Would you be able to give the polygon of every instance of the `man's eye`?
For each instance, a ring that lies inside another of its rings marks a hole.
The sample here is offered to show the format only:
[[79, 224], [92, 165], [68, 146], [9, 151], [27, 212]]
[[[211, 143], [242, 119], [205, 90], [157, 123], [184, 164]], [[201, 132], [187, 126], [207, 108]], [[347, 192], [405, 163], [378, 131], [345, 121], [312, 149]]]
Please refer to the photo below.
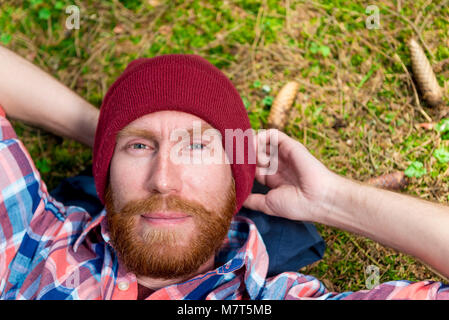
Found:
[[205, 149], [206, 145], [199, 143], [191, 143], [193, 144], [189, 145], [189, 149], [194, 150], [201, 150]]
[[[129, 146], [129, 147], [133, 149], [144, 149], [146, 146], [147, 148], [147, 146], [141, 143], [134, 143]], [[139, 146], [138, 148], [134, 148], [135, 146]]]

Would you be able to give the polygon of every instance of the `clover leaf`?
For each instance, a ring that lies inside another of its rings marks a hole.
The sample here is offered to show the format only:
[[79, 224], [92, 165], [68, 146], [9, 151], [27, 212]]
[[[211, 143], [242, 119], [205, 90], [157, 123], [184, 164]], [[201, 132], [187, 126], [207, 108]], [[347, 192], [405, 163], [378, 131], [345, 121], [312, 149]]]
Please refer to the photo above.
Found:
[[441, 163], [445, 163], [449, 162], [449, 151], [445, 148], [439, 148], [434, 151], [433, 156]]
[[418, 161], [413, 161], [409, 166], [404, 172], [404, 174], [408, 177], [414, 177], [418, 178], [422, 176], [427, 173], [425, 168], [424, 167], [422, 162]]

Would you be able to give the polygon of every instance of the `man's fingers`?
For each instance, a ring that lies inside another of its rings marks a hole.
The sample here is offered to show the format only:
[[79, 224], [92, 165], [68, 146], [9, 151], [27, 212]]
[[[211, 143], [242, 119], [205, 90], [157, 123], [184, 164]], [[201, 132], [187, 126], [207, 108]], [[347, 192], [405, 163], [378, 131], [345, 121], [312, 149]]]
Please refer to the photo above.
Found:
[[278, 153], [278, 136], [280, 131], [273, 129], [268, 129], [270, 130], [265, 130], [258, 132], [255, 138], [256, 148], [256, 152], [257, 166], [261, 168], [268, 168], [272, 166], [274, 161], [277, 161]]
[[259, 211], [263, 212], [267, 214], [272, 215], [274, 214], [274, 212], [270, 210], [266, 204], [266, 196], [263, 194], [256, 194], [252, 194], [251, 193], [243, 204], [243, 206], [252, 210]]

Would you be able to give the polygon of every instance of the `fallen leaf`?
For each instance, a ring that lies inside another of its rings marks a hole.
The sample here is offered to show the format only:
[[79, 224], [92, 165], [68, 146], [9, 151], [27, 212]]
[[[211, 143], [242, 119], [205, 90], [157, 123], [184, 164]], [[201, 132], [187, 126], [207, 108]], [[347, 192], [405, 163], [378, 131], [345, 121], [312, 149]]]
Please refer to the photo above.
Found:
[[124, 32], [124, 29], [122, 24], [118, 24], [120, 25], [116, 25], [113, 30], [114, 33], [116, 34], [120, 34]]
[[149, 4], [154, 7], [158, 6], [162, 3], [161, 2], [160, 0], [148, 0], [148, 4]]
[[417, 127], [422, 128], [426, 130], [431, 130], [435, 127], [435, 123], [419, 123], [418, 122]]

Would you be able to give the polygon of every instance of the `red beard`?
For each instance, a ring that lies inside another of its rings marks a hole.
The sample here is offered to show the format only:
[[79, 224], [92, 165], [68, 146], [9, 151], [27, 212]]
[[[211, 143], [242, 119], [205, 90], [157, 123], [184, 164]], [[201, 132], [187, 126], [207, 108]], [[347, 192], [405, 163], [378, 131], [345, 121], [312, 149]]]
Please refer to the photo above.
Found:
[[[116, 212], [113, 203], [114, 196], [109, 184], [106, 189], [105, 198], [105, 204], [107, 212], [107, 220], [112, 244], [119, 256], [120, 261], [125, 264], [128, 270], [139, 276], [143, 276], [164, 279], [182, 278], [191, 275], [217, 252], [227, 234], [236, 208], [235, 190], [234, 179], [222, 198], [210, 199], [210, 203], [222, 203], [219, 211], [213, 212], [207, 210], [198, 202], [186, 200], [176, 195], [163, 196], [159, 194], [152, 195], [147, 199], [127, 202], [120, 212]], [[146, 223], [142, 221], [141, 214], [155, 212], [160, 210], [183, 212], [191, 216], [195, 226], [191, 239], [187, 239], [184, 232], [174, 229], [144, 227]]]

